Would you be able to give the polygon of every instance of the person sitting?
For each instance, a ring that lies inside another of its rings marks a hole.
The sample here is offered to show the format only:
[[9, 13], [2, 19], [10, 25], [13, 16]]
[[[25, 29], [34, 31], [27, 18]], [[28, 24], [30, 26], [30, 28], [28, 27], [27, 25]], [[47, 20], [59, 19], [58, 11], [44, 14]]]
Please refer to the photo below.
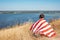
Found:
[[30, 31], [32, 31], [35, 36], [39, 34], [40, 35], [42, 35], [50, 38], [51, 37], [55, 36], [56, 34], [56, 33], [49, 23], [44, 19], [45, 15], [44, 14], [40, 14], [39, 19], [39, 20], [32, 25], [30, 29]]

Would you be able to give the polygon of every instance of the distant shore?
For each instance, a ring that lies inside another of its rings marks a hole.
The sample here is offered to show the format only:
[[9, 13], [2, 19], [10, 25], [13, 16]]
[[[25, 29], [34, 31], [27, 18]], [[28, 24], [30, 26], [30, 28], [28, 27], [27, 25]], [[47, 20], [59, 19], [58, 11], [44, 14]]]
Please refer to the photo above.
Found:
[[21, 13], [60, 13], [60, 11], [0, 11], [0, 14], [10, 14], [8, 13], [12, 14]]

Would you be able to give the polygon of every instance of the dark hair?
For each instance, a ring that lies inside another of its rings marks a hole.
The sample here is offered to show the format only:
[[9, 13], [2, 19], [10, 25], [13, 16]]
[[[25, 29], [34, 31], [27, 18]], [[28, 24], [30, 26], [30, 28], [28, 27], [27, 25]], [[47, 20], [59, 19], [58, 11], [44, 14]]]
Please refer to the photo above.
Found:
[[43, 13], [39, 15], [39, 18], [44, 18], [44, 14]]

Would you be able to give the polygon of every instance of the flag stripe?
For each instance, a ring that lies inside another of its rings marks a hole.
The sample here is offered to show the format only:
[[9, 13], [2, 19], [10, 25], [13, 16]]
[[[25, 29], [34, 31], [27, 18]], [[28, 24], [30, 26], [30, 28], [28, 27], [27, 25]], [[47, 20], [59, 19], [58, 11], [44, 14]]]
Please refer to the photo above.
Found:
[[40, 29], [49, 23], [45, 22], [44, 24], [40, 26]]
[[52, 29], [53, 28], [49, 28], [40, 32], [48, 32], [46, 31]]
[[39, 20], [35, 23], [32, 25], [30, 30], [32, 30], [34, 34], [35, 33], [39, 33], [47, 36], [48, 37], [53, 37], [55, 34], [56, 36], [56, 34], [52, 27], [50, 26], [52, 25], [47, 24], [49, 23], [45, 21], [47, 20], [41, 19]]
[[35, 24], [33, 24], [30, 29], [32, 32], [32, 26]]
[[51, 28], [50, 24], [49, 26], [44, 28], [39, 31], [42, 31], [49, 30]]
[[45, 26], [39, 29], [40, 30], [48, 26], [48, 24], [45, 25]]
[[44, 24], [45, 25], [41, 25], [37, 31], [37, 32], [40, 31], [41, 28], [43, 27], [47, 24], [49, 23], [46, 22], [42, 24]]
[[50, 38], [51, 36], [52, 35], [56, 32], [53, 32], [48, 35]]
[[46, 20], [42, 21], [44, 22], [40, 22], [42, 23], [37, 27], [36, 32], [38, 32], [39, 28], [42, 24], [46, 22]]
[[45, 34], [45, 35], [50, 32], [54, 30], [52, 29], [49, 30], [43, 33]]
[[41, 20], [39, 20], [33, 25], [33, 29], [34, 29]]
[[40, 20], [39, 20], [31, 26], [30, 30], [32, 31], [34, 27]]
[[33, 32], [37, 31], [36, 30], [42, 22], [45, 22], [45, 20], [43, 20], [39, 22], [34, 29]]
[[36, 30], [40, 28], [39, 27], [43, 25], [46, 21], [44, 20], [39, 26]]
[[57, 34], [55, 33], [50, 36], [53, 37]]
[[48, 35], [53, 32], [55, 32], [53, 31], [55, 30], [51, 31], [45, 35]]

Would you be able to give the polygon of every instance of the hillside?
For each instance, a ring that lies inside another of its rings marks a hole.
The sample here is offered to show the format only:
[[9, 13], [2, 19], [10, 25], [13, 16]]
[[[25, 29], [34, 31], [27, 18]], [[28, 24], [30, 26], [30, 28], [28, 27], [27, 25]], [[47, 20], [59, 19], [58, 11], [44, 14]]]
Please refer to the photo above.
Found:
[[50, 23], [55, 30], [57, 34], [56, 37], [52, 38], [48, 38], [43, 36], [44, 37], [39, 36], [37, 39], [36, 37], [32, 35], [32, 33], [29, 29], [32, 24], [33, 23], [27, 22], [27, 23], [20, 26], [16, 25], [18, 26], [12, 28], [6, 29], [4, 29], [0, 30], [0, 40], [60, 40], [60, 30], [59, 32], [60, 28], [60, 20], [56, 20], [54, 21], [53, 21]]

